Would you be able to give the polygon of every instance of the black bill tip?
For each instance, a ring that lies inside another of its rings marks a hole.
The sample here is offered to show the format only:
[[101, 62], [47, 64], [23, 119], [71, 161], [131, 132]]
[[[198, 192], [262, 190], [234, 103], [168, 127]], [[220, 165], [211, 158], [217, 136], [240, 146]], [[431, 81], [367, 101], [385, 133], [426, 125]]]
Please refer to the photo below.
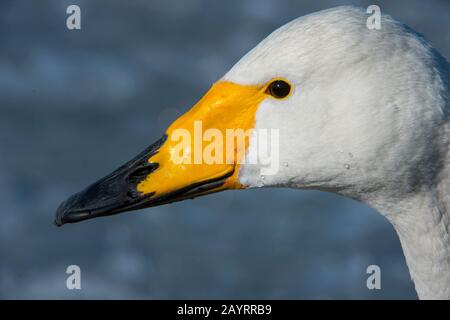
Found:
[[67, 223], [71, 223], [83, 220], [88, 219], [91, 214], [89, 211], [73, 211], [70, 209], [74, 206], [71, 204], [75, 203], [78, 197], [78, 193], [65, 201], [61, 203], [57, 210], [55, 219], [54, 224], [59, 227]]
[[154, 192], [145, 194], [141, 193], [137, 190], [137, 185], [158, 169], [159, 163], [149, 162], [150, 158], [157, 152], [166, 139], [167, 135], [160, 140], [148, 148], [142, 153], [109, 175], [91, 185], [84, 190], [71, 196], [58, 207], [54, 223], [59, 226], [69, 223], [73, 223], [89, 219], [117, 214], [123, 212], [161, 205], [192, 198], [220, 191], [220, 187], [225, 183], [226, 179], [233, 175], [234, 171], [234, 167], [229, 171], [219, 177], [198, 181], [193, 181], [185, 186], [169, 192], [159, 195]]
[[91, 185], [84, 190], [73, 195], [59, 205], [54, 222], [56, 226], [61, 226], [67, 223], [72, 223], [102, 216], [110, 215], [125, 211], [131, 210], [142, 205], [152, 194], [143, 195], [138, 192], [136, 188], [140, 181], [144, 180], [151, 173], [158, 168], [158, 163], [149, 162], [150, 158], [157, 153], [161, 146], [165, 141], [168, 136], [165, 135], [137, 156], [107, 176]]

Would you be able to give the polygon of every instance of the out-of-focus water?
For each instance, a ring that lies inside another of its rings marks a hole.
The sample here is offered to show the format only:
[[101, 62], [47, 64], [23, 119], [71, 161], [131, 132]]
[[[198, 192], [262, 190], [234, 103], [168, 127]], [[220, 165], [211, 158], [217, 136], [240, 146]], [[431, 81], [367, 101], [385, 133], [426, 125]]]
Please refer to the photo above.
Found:
[[[58, 228], [52, 224], [56, 207], [64, 198], [111, 171], [158, 138], [171, 120], [186, 110], [245, 53], [277, 27], [301, 15], [342, 4], [358, 4], [366, 8], [372, 1], [278, 1], [266, 0], [200, 1], [196, 0], [132, 1], [5, 1], [0, 6], [0, 298], [416, 298], [395, 231], [383, 217], [365, 205], [331, 194], [293, 190], [259, 190], [228, 192], [198, 199]], [[377, 1], [383, 11], [391, 14], [426, 36], [444, 56], [450, 57], [450, 2], [445, 0], [409, 1]], [[65, 21], [68, 4], [78, 4], [82, 11], [82, 31], [67, 31]], [[65, 268], [71, 264], [80, 265], [82, 272], [82, 290], [67, 291]], [[366, 287], [366, 267], [371, 264], [380, 265], [382, 273], [382, 290], [369, 291]]]

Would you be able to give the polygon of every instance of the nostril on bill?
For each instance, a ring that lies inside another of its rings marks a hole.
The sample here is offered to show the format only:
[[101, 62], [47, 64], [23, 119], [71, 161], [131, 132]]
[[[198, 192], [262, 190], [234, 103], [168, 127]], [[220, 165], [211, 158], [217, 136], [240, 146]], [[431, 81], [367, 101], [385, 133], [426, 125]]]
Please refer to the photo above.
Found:
[[129, 174], [128, 179], [131, 182], [136, 182], [143, 179], [144, 178], [159, 167], [158, 163], [150, 163], [140, 167]]
[[127, 197], [132, 198], [130, 199], [135, 199], [140, 197], [140, 193], [136, 190], [132, 189], [128, 191], [127, 192]]

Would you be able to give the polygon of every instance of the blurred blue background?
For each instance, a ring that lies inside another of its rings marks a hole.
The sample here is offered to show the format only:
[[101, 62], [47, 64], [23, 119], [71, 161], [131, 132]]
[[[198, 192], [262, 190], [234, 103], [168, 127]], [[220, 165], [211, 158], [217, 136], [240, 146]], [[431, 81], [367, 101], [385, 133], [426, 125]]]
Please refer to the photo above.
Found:
[[[374, 4], [426, 36], [445, 57], [450, 57], [450, 2], [446, 0], [419, 1], [253, 0], [212, 1], [188, 0], [80, 1], [23, 1], [1, 0], [0, 6], [0, 298], [338, 298], [416, 298], [397, 236], [388, 222], [374, 210], [360, 203], [327, 193], [293, 190], [264, 190], [230, 191], [198, 199], [58, 228], [52, 224], [56, 207], [66, 197], [113, 170], [159, 137], [170, 122], [186, 110], [245, 53], [277, 27], [301, 15], [343, 4], [355, 4], [364, 7]], [[82, 13], [82, 31], [69, 31], [66, 27], [66, 7], [71, 4], [80, 5]], [[366, 267], [371, 264], [380, 265], [382, 274], [382, 290], [369, 291], [366, 287]], [[66, 290], [66, 266], [78, 264], [82, 272], [82, 290]]]

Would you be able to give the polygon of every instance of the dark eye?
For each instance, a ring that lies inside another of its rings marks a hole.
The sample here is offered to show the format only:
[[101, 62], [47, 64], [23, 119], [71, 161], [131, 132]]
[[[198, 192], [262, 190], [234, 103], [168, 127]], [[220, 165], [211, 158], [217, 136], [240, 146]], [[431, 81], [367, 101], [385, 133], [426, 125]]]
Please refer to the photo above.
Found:
[[271, 83], [270, 84], [267, 89], [267, 93], [278, 99], [284, 98], [290, 94], [291, 88], [290, 84], [285, 81], [281, 80], [276, 80]]

